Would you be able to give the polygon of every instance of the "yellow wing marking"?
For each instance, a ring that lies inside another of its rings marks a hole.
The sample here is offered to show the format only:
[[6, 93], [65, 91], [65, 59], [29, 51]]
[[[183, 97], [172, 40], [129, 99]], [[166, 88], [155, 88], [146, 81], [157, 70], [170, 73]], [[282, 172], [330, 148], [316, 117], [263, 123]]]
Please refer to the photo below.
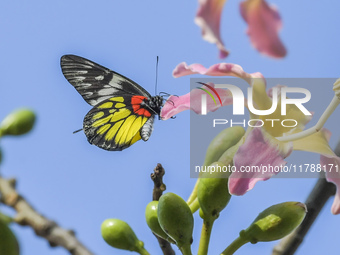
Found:
[[109, 113], [113, 113], [117, 110], [115, 109], [111, 109], [110, 108]]
[[130, 145], [134, 144], [136, 142], [141, 139], [141, 137], [140, 132], [137, 132], [137, 133], [133, 138], [130, 143]]
[[119, 120], [123, 119], [127, 117], [131, 114], [131, 111], [130, 110], [125, 108], [126, 109], [121, 109], [113, 114], [111, 121], [111, 122], [115, 122]]
[[[119, 109], [121, 110], [117, 111], [113, 114], [108, 115], [108, 116], [101, 119], [95, 121], [92, 125], [94, 127], [98, 127], [103, 125], [109, 122], [109, 121], [114, 122], [116, 122], [127, 117], [131, 114], [131, 111], [127, 109]], [[95, 116], [99, 114], [100, 112], [97, 114], [93, 116]], [[104, 115], [104, 112], [103, 114], [100, 115]]]
[[141, 128], [145, 123], [147, 120], [147, 118], [140, 116], [131, 124], [129, 131], [126, 136], [124, 143], [127, 143], [134, 138], [135, 135]]
[[111, 102], [106, 102], [102, 104], [97, 107], [101, 109], [105, 109], [112, 108], [113, 107], [113, 103]]
[[97, 113], [91, 118], [95, 120], [96, 119], [97, 119], [101, 118], [104, 114], [104, 112], [99, 112]]
[[98, 127], [103, 125], [110, 121], [111, 117], [112, 119], [113, 114], [108, 115], [107, 117], [100, 119], [96, 121], [92, 124], [92, 127]]
[[126, 105], [122, 103], [116, 103], [115, 106], [115, 108], [121, 108], [126, 107]]
[[130, 127], [136, 118], [136, 116], [134, 115], [129, 115], [131, 116], [127, 117], [123, 125], [118, 132], [115, 138], [115, 142], [118, 144], [124, 144], [126, 139], [127, 134], [130, 128]]
[[119, 102], [124, 102], [124, 98], [122, 97], [113, 97], [109, 99], [112, 101]]
[[97, 134], [100, 134], [101, 135], [105, 133], [111, 126], [111, 124], [106, 124], [102, 126], [97, 130]]
[[115, 123], [109, 130], [106, 134], [105, 137], [106, 140], [111, 140], [116, 134], [118, 130], [122, 130], [120, 129], [119, 129], [122, 124], [123, 124], [124, 120], [122, 120], [120, 121]]
[[[121, 144], [129, 144], [135, 137], [136, 133], [138, 133], [141, 128], [145, 123], [147, 120], [147, 118], [140, 116], [140, 117], [126, 119], [128, 120], [123, 124], [124, 125], [120, 128], [125, 130], [122, 134], [120, 138], [120, 140], [116, 140]], [[140, 138], [137, 140], [136, 140], [137, 142]]]

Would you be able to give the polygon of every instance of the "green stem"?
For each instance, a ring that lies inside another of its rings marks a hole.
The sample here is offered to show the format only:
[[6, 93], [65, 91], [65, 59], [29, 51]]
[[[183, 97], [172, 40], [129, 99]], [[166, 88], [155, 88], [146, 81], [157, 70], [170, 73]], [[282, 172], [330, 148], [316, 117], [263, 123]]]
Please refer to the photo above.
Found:
[[184, 246], [183, 246], [179, 248], [181, 251], [183, 255], [192, 255], [191, 248], [191, 246], [190, 245], [186, 245]]
[[193, 215], [200, 207], [197, 196], [196, 198], [190, 205], [189, 203], [189, 207]]
[[294, 134], [281, 137], [277, 137], [276, 139], [283, 142], [298, 140], [311, 135], [320, 131], [328, 119], [340, 103], [340, 99], [336, 96], [334, 96], [331, 102], [318, 121], [316, 125], [306, 130]]
[[187, 201], [187, 203], [190, 207], [190, 204], [194, 202], [195, 200], [196, 198], [197, 200], [197, 189], [199, 181], [199, 178], [198, 178], [192, 192]]
[[233, 241], [220, 255], [231, 255], [235, 253], [233, 252], [235, 252], [242, 246], [247, 243], [248, 243], [248, 240], [246, 240], [240, 237], [239, 237]]
[[141, 255], [150, 255], [150, 253], [143, 247], [141, 247], [137, 250], [135, 251]]
[[203, 224], [202, 228], [201, 235], [198, 252], [197, 254], [200, 255], [207, 255], [208, 251], [209, 243], [214, 220], [203, 220]]

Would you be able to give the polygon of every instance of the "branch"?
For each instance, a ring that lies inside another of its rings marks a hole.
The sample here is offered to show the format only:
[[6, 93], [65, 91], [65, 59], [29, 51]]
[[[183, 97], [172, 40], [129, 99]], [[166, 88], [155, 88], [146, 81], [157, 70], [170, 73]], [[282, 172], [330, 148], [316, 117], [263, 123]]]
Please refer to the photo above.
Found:
[[[154, 173], [151, 174], [151, 178], [154, 183], [154, 185], [152, 197], [153, 201], [158, 201], [162, 194], [166, 189], [166, 185], [163, 182], [163, 177], [165, 173], [164, 169], [160, 163], [158, 163], [154, 170]], [[175, 255], [175, 253], [173, 249], [172, 248], [170, 243], [154, 234], [158, 241], [160, 248], [161, 248], [164, 255]]]
[[[326, 181], [324, 172], [320, 173], [320, 177], [308, 197], [305, 203], [306, 203], [308, 211], [305, 218], [299, 227], [296, 229], [289, 235], [282, 239], [280, 243], [273, 248], [272, 255], [291, 255], [295, 253], [299, 246], [303, 241], [305, 236], [319, 214], [321, 210], [329, 198], [335, 194], [336, 188], [334, 184]], [[335, 154], [339, 156], [340, 154], [340, 140], [335, 150]]]
[[72, 230], [66, 230], [62, 228], [55, 222], [48, 219], [41, 215], [17, 192], [15, 188], [16, 180], [14, 179], [6, 179], [0, 176], [0, 186], [1, 202], [11, 207], [16, 210], [17, 214], [14, 218], [14, 221], [19, 224], [25, 226], [30, 226], [34, 230], [37, 235], [42, 237], [46, 239], [49, 243], [51, 247], [61, 246], [68, 250], [70, 254], [77, 255], [92, 255], [92, 253], [84, 246], [79, 242]]

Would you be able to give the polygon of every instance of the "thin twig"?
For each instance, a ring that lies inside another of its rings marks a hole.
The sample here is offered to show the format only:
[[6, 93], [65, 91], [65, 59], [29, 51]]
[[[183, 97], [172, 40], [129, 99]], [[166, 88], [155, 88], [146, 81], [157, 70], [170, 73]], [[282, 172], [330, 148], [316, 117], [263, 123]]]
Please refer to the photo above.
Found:
[[154, 173], [151, 174], [151, 178], [154, 183], [154, 185], [152, 197], [153, 201], [158, 201], [162, 194], [166, 189], [166, 185], [163, 182], [163, 177], [165, 173], [165, 171], [161, 164], [159, 163], [158, 163], [154, 170]]
[[27, 202], [25, 198], [18, 193], [15, 188], [16, 180], [14, 179], [6, 179], [0, 176], [0, 192], [1, 202], [6, 205], [11, 207], [16, 210], [17, 214], [14, 218], [14, 221], [19, 224], [25, 226], [30, 226], [34, 230], [37, 235], [42, 237], [48, 241], [51, 247], [59, 246], [63, 247], [68, 250], [70, 254], [79, 255], [93, 255], [75, 236], [74, 232], [71, 230], [66, 230], [60, 227], [57, 223], [46, 218], [40, 214]]
[[[289, 235], [282, 239], [280, 243], [273, 248], [272, 255], [291, 255], [295, 253], [295, 252], [303, 241], [305, 236], [319, 214], [321, 210], [330, 197], [331, 197], [335, 194], [336, 188], [334, 184], [326, 181], [324, 172], [322, 172], [318, 180], [313, 189], [309, 195], [305, 203], [306, 203], [308, 211], [306, 216], [300, 226], [296, 229]], [[340, 140], [335, 150], [335, 154], [339, 156], [340, 154]]]
[[[153, 201], [158, 201], [162, 194], [166, 189], [166, 185], [163, 182], [163, 177], [165, 173], [164, 169], [160, 163], [158, 163], [154, 170], [154, 173], [151, 174], [151, 178], [154, 183], [154, 186], [152, 196]], [[160, 248], [161, 248], [164, 255], [175, 255], [175, 253], [171, 246], [171, 244], [162, 238], [161, 238], [154, 234], [158, 241]]]

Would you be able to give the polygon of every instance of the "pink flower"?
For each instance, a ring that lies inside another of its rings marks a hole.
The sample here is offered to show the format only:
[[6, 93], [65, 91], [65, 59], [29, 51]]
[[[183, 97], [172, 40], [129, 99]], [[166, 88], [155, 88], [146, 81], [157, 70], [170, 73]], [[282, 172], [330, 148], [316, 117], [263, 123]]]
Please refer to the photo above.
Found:
[[242, 16], [248, 25], [247, 34], [249, 35], [252, 45], [261, 53], [268, 56], [276, 58], [283, 58], [286, 54], [286, 50], [279, 38], [278, 33], [282, 26], [281, 19], [279, 14], [276, 8], [270, 6], [263, 0], [248, 0], [241, 3], [240, 8]]
[[[280, 144], [277, 140], [273, 139], [265, 132], [263, 128], [253, 128], [247, 136], [244, 143], [239, 148], [234, 157], [234, 166], [236, 167], [237, 171], [231, 174], [229, 181], [229, 190], [232, 195], [242, 195], [253, 188], [257, 182], [261, 180], [264, 181], [279, 173], [280, 167], [284, 166], [287, 162], [282, 159], [286, 158], [291, 153], [293, 148], [291, 143]], [[263, 170], [266, 169], [266, 171], [256, 171], [259, 170]]]
[[326, 155], [321, 155], [320, 163], [321, 165], [326, 167], [327, 174], [326, 175], [327, 181], [335, 184], [337, 188], [334, 200], [332, 205], [331, 212], [334, 214], [340, 214], [340, 175], [339, 171], [340, 165], [340, 158], [334, 154], [335, 155], [324, 156]]
[[[182, 96], [170, 96], [162, 109], [161, 115], [163, 120], [166, 120], [179, 113], [186, 110], [191, 110], [198, 114], [201, 114], [201, 100], [195, 100], [190, 104], [190, 97], [195, 98], [201, 98], [202, 94], [206, 93], [202, 90], [197, 88], [186, 94]], [[220, 97], [222, 104], [216, 104], [211, 97], [207, 97], [207, 108], [209, 112], [213, 112], [217, 110], [221, 106], [231, 105], [233, 101], [231, 93], [225, 89], [221, 89], [217, 88], [215, 90]], [[214, 84], [208, 82], [208, 85], [214, 88]], [[212, 89], [206, 87], [205, 89], [209, 90], [212, 94], [215, 92], [210, 90]]]
[[196, 15], [195, 22], [199, 27], [201, 27], [203, 39], [211, 43], [215, 43], [220, 51], [219, 57], [224, 58], [228, 56], [229, 52], [225, 49], [224, 45], [220, 36], [220, 22], [222, 9], [226, 1], [227, 0], [199, 0], [200, 5], [198, 11]]
[[[182, 62], [174, 69], [173, 74], [174, 77], [181, 77], [187, 75], [199, 73], [200, 74], [214, 76], [231, 76], [241, 78], [248, 82], [250, 84], [253, 78], [263, 78], [262, 73], [257, 73], [249, 74], [244, 71], [241, 66], [236, 64], [224, 63], [216, 64], [208, 68], [206, 68], [199, 64], [193, 64], [188, 66], [185, 62]], [[182, 96], [170, 96], [162, 109], [161, 114], [162, 119], [164, 120], [168, 119], [182, 111], [190, 109], [197, 113], [201, 113], [201, 105], [200, 100], [201, 96], [204, 92], [198, 89], [194, 89], [189, 93]], [[222, 105], [215, 105], [213, 101], [209, 96], [207, 99], [207, 111], [209, 112], [217, 110], [219, 107], [232, 104], [232, 96], [228, 90], [220, 89], [216, 89], [221, 97], [222, 101]], [[190, 104], [190, 97], [197, 99]]]
[[[275, 171], [287, 163], [283, 160], [294, 150], [301, 150], [309, 152], [317, 153], [321, 155], [321, 164], [326, 173], [327, 180], [337, 185], [337, 193], [332, 208], [332, 213], [336, 214], [340, 214], [340, 158], [335, 155], [328, 143], [330, 132], [325, 129], [314, 133], [313, 128], [303, 131], [306, 124], [310, 121], [311, 117], [304, 115], [296, 105], [292, 104], [287, 105], [287, 115], [281, 116], [281, 100], [278, 100], [278, 107], [273, 113], [263, 116], [255, 116], [259, 121], [266, 119], [275, 120], [280, 122], [284, 119], [294, 119], [299, 124], [295, 127], [274, 126], [271, 122], [260, 125], [251, 124], [259, 127], [249, 127], [245, 135], [238, 144], [239, 148], [234, 156], [233, 161], [237, 171], [233, 172], [229, 178], [229, 190], [232, 195], [242, 195], [252, 189], [258, 181], [267, 180], [280, 172]], [[266, 87], [266, 83], [261, 73], [256, 73], [250, 74], [245, 72], [240, 65], [222, 63], [206, 68], [199, 64], [193, 64], [189, 66], [185, 63], [181, 63], [175, 69], [173, 73], [174, 77], [179, 77], [191, 74], [200, 74], [214, 76], [231, 76], [238, 77], [245, 80], [251, 85], [254, 104], [257, 110], [266, 110], [271, 107], [273, 95], [278, 96], [281, 94], [274, 94], [271, 89], [267, 92]], [[167, 119], [180, 112], [189, 109], [193, 110], [196, 114], [201, 114], [201, 96], [203, 92], [199, 89], [195, 89], [183, 96], [171, 96], [161, 111], [161, 115], [163, 119]], [[222, 99], [223, 104], [216, 104], [211, 99], [207, 103], [207, 111], [213, 111], [222, 106], [232, 104], [232, 95], [222, 89], [218, 89], [218, 94], [220, 94]], [[327, 109], [334, 109], [340, 103], [340, 99], [335, 96]], [[267, 166], [267, 171], [258, 173], [254, 172], [240, 171], [246, 169], [255, 168], [263, 170], [263, 166]], [[325, 112], [321, 119], [325, 119], [330, 114]], [[333, 85], [336, 87], [340, 80]], [[278, 90], [283, 86], [277, 86]], [[330, 172], [330, 166], [334, 168]]]
[[[263, 0], [247, 0], [242, 2], [240, 6], [241, 15], [248, 24], [247, 34], [249, 35], [252, 45], [261, 53], [268, 56], [276, 58], [283, 58], [286, 54], [286, 50], [279, 38], [278, 33], [282, 25], [280, 16], [276, 8], [270, 6]], [[199, 8], [195, 18], [195, 22], [201, 29], [203, 39], [216, 45], [220, 52], [218, 57], [223, 58], [228, 56], [229, 52], [226, 50], [220, 34], [220, 28], [221, 14], [226, 0], [199, 0]]]

